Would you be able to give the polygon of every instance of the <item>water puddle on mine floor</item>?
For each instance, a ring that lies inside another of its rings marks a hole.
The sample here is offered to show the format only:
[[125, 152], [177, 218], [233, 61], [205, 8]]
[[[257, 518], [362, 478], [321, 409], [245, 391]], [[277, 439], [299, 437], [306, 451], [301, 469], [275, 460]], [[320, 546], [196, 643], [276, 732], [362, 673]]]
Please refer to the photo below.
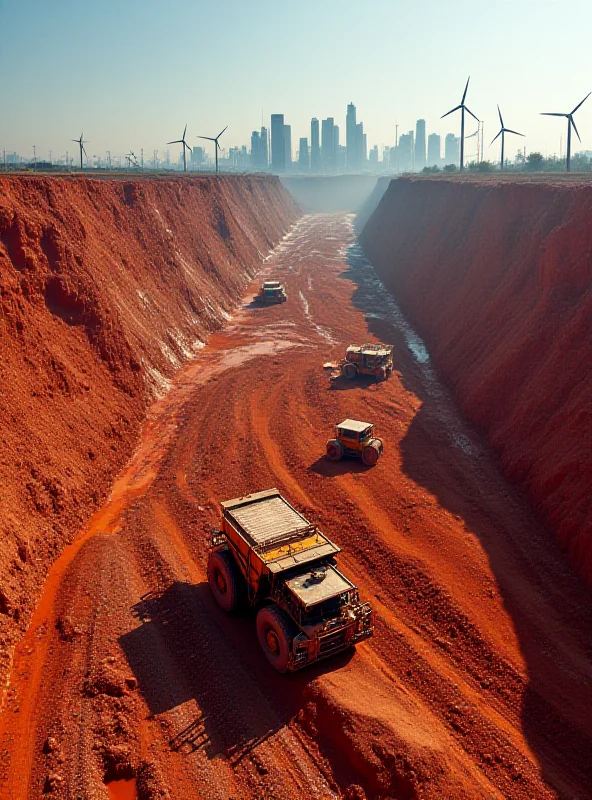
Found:
[[137, 800], [136, 785], [136, 778], [125, 780], [126, 779], [110, 781], [106, 785], [106, 786], [110, 800]]

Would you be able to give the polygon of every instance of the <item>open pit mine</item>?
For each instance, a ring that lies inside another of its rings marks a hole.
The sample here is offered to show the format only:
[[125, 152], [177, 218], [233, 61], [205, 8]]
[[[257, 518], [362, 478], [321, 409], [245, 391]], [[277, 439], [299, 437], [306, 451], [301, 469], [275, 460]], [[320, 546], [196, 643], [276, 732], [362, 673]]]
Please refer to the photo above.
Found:
[[[592, 526], [592, 186], [577, 181], [438, 179], [296, 183], [260, 176], [107, 178], [15, 176], [0, 178], [0, 798], [75, 800], [436, 800], [589, 798], [592, 784]], [[235, 530], [236, 558], [245, 542], [244, 575], [255, 561], [266, 566], [252, 583], [263, 598], [270, 592], [289, 614], [301, 661], [277, 648], [282, 628], [263, 628], [247, 602], [227, 614], [225, 569], [207, 572], [213, 544], [220, 566]], [[364, 374], [331, 380], [323, 364], [340, 364], [349, 345], [392, 345], [392, 370], [387, 381]], [[326, 458], [326, 442], [353, 420], [361, 433], [375, 425], [384, 449], [375, 464]], [[333, 653], [326, 649], [328, 629], [296, 604], [310, 592], [330, 601], [329, 580], [340, 590], [348, 634]], [[319, 562], [295, 576], [288, 561], [304, 549], [339, 553], [337, 566]], [[270, 536], [285, 566], [280, 592], [264, 545]], [[286, 301], [257, 303], [262, 284], [280, 283]], [[244, 509], [248, 495], [266, 499], [264, 519]], [[297, 625], [316, 636], [313, 648]], [[299, 552], [290, 538], [299, 525]]]

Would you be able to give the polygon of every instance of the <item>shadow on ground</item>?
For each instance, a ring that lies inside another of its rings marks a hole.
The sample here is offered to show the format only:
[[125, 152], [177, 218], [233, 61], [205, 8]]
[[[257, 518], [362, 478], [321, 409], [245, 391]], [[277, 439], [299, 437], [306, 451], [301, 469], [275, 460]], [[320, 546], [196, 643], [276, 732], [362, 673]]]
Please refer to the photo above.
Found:
[[324, 456], [322, 456], [309, 466], [308, 470], [325, 477], [330, 478], [345, 474], [358, 473], [363, 473], [373, 468], [367, 465], [363, 464], [361, 460], [356, 458], [345, 458], [338, 462], [330, 461]]
[[160, 715], [189, 703], [186, 712], [193, 718], [178, 726], [169, 741], [172, 750], [188, 753], [203, 749], [209, 759], [223, 754], [234, 764], [238, 763], [257, 745], [289, 723], [304, 705], [307, 687], [323, 673], [340, 669], [352, 658], [352, 650], [296, 673], [283, 675], [275, 672], [268, 663], [257, 642], [253, 614], [227, 615], [216, 606], [207, 583], [193, 584], [174, 581], [164, 592], [146, 594], [131, 610], [140, 622], [139, 626], [122, 636], [119, 641], [152, 716]]
[[[450, 391], [440, 382], [423, 341], [415, 333], [365, 257], [357, 241], [348, 249], [348, 270], [341, 275], [355, 284], [353, 304], [364, 312], [369, 331], [380, 340], [395, 345], [395, 366], [405, 387], [423, 401], [401, 444], [404, 473], [435, 496], [441, 506], [465, 522], [467, 529], [477, 536], [486, 552], [507, 612], [511, 615], [529, 677], [522, 693], [522, 728], [545, 779], [563, 798], [588, 797], [592, 782], [592, 738], [589, 722], [592, 718], [592, 695], [589, 690], [590, 638], [592, 627], [592, 601], [582, 581], [572, 572], [551, 531], [545, 528], [518, 490], [509, 485], [486, 441], [465, 421]], [[502, 701], [505, 688], [500, 687]]]

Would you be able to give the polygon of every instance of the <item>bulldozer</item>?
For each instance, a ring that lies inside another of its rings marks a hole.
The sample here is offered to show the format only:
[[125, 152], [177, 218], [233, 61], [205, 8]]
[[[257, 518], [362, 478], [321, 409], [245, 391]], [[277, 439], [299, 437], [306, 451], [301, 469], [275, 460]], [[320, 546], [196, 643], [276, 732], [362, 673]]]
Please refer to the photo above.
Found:
[[373, 375], [379, 381], [388, 379], [393, 372], [393, 346], [379, 343], [377, 344], [351, 345], [347, 347], [345, 357], [339, 364], [340, 374], [350, 381], [359, 375]]
[[284, 285], [275, 280], [268, 280], [262, 284], [256, 298], [257, 302], [264, 305], [269, 305], [282, 303], [287, 300], [287, 296]]
[[249, 606], [256, 611], [256, 628], [258, 641], [269, 663], [280, 673], [294, 671], [351, 647], [373, 635], [374, 617], [369, 603], [360, 601], [357, 587], [338, 570], [335, 557], [341, 550], [318, 527], [307, 520], [273, 488], [220, 503], [222, 510], [221, 530], [213, 530], [207, 569], [208, 581], [215, 600], [225, 612], [234, 612]]
[[351, 457], [360, 458], [366, 466], [375, 466], [383, 452], [383, 441], [374, 435], [374, 424], [350, 419], [346, 419], [335, 427], [335, 437], [327, 441], [326, 448], [326, 456], [328, 460], [338, 461], [345, 457]]

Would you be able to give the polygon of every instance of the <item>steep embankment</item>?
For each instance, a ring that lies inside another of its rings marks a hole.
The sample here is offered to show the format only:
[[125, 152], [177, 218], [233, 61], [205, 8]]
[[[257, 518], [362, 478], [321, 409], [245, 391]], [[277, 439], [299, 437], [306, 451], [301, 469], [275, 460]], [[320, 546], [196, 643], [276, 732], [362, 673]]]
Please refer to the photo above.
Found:
[[392, 179], [391, 177], [380, 176], [378, 179], [374, 188], [363, 204], [360, 208], [356, 216], [355, 223], [355, 229], [357, 233], [361, 232], [379, 204]]
[[525, 489], [568, 552], [572, 563], [592, 586], [592, 371], [592, 186], [579, 183], [541, 184], [407, 179], [393, 181], [361, 236], [363, 246], [386, 284], [391, 288], [427, 342], [442, 375], [452, 385], [465, 413], [490, 439], [508, 476]]
[[96, 180], [65, 178], [6, 178], [0, 180], [0, 643], [7, 644], [25, 623], [38, 588], [54, 558], [102, 499], [113, 477], [131, 454], [148, 401], [167, 387], [167, 379], [226, 318], [270, 248], [282, 237], [299, 213], [277, 178], [223, 178]]

